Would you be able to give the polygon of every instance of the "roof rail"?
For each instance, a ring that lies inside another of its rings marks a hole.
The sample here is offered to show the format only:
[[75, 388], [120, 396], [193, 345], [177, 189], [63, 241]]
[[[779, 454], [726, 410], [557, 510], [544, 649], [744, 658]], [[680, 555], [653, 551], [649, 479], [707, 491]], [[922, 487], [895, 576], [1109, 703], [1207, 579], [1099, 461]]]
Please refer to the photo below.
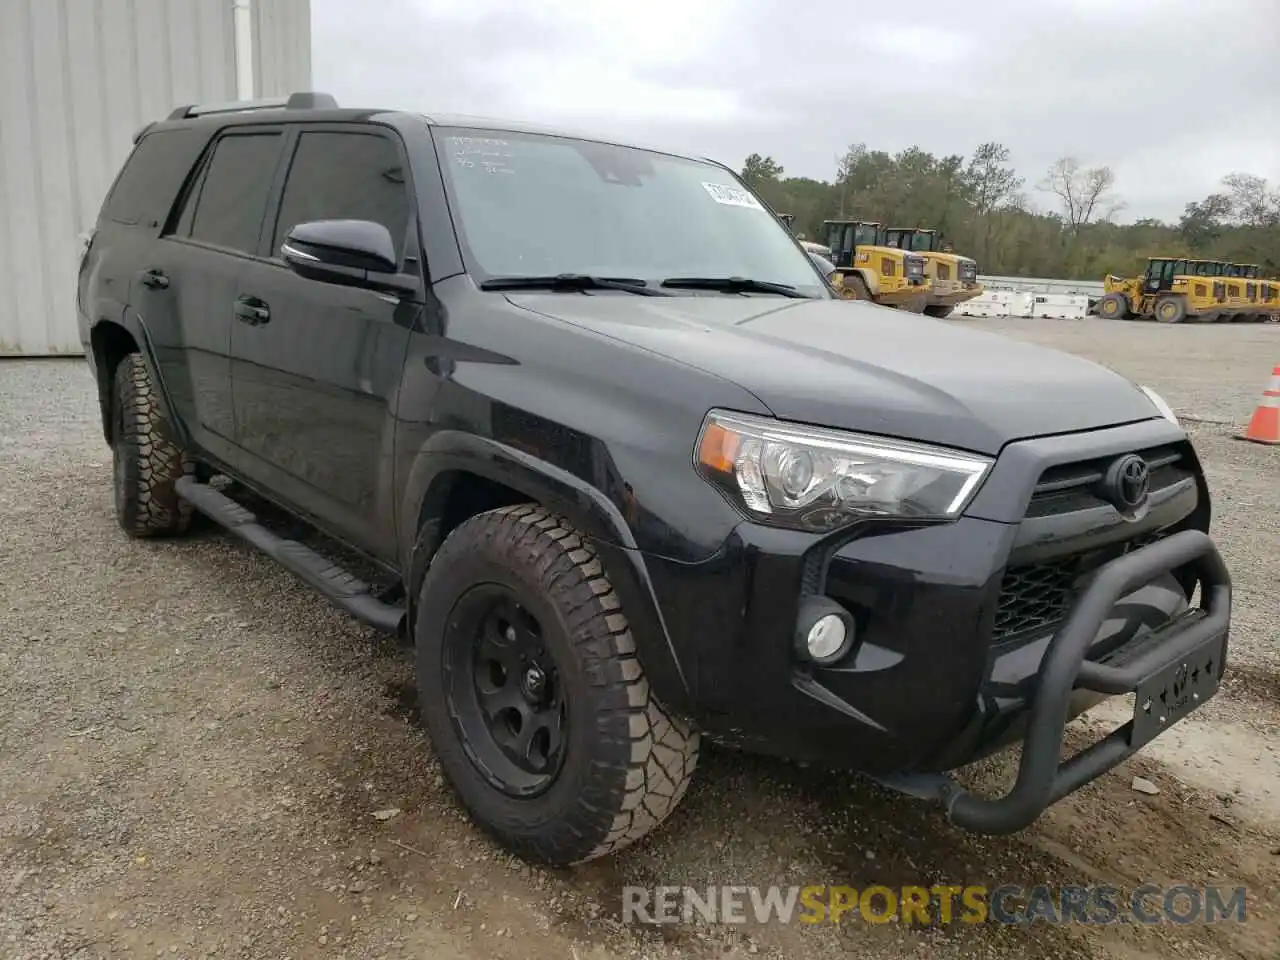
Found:
[[169, 121], [212, 114], [245, 112], [268, 109], [338, 109], [338, 103], [331, 94], [316, 92], [296, 92], [286, 97], [280, 97], [209, 104], [192, 104], [176, 107], [168, 117]]

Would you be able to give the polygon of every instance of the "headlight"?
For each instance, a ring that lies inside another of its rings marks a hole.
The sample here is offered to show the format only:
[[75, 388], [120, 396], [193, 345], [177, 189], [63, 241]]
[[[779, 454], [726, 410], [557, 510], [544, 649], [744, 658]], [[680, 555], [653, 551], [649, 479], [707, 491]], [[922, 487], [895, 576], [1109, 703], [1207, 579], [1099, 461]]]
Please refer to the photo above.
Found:
[[1174, 412], [1164, 399], [1153, 390], [1145, 385], [1139, 387], [1156, 408], [1161, 415], [1175, 425], [1181, 426]]
[[705, 419], [694, 456], [699, 474], [723, 491], [749, 518], [760, 522], [802, 530], [829, 531], [863, 518], [954, 519], [964, 509], [993, 462], [987, 458], [930, 446], [820, 428], [786, 424], [766, 418], [713, 411]]

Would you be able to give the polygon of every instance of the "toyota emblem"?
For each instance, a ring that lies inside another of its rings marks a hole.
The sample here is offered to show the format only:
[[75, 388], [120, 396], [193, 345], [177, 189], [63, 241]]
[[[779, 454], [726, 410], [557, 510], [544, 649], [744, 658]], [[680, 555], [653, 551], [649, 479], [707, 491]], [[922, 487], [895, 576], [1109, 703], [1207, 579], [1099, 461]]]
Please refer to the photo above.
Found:
[[1106, 493], [1114, 505], [1122, 511], [1133, 511], [1145, 503], [1149, 493], [1150, 481], [1149, 466], [1140, 455], [1130, 454], [1116, 460], [1107, 472], [1105, 480]]

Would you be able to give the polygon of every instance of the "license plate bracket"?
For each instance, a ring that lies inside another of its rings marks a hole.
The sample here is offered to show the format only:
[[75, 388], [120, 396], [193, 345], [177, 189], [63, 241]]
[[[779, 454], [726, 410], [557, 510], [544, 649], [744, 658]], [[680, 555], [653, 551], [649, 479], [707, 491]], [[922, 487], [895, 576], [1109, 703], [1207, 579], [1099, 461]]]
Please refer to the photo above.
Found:
[[1138, 749], [1199, 707], [1217, 692], [1225, 662], [1226, 635], [1210, 638], [1185, 655], [1165, 665], [1139, 683], [1135, 690], [1134, 712], [1129, 743], [1133, 749]]

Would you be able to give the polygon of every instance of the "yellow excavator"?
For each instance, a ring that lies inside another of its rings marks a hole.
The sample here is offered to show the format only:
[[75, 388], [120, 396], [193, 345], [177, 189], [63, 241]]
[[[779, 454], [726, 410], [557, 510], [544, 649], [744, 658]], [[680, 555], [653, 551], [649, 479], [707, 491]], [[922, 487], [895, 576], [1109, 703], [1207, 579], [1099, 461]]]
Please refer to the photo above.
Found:
[[925, 311], [932, 286], [925, 270], [925, 258], [920, 254], [883, 244], [883, 226], [877, 221], [841, 220], [824, 220], [831, 260], [840, 276], [840, 288], [847, 299], [865, 300], [917, 313]]
[[1223, 263], [1215, 261], [1191, 260], [1185, 258], [1149, 257], [1146, 271], [1142, 276], [1125, 278], [1109, 274], [1104, 279], [1104, 295], [1097, 303], [1095, 309], [1099, 316], [1111, 319], [1152, 319], [1164, 323], [1177, 323], [1190, 318], [1205, 322], [1211, 322], [1228, 313], [1225, 282], [1222, 278]]
[[939, 237], [936, 229], [891, 227], [884, 231], [886, 246], [918, 253], [925, 258], [925, 270], [931, 286], [924, 312], [932, 317], [947, 318], [957, 305], [981, 295], [985, 287], [977, 281], [977, 264], [973, 259], [951, 252]]

